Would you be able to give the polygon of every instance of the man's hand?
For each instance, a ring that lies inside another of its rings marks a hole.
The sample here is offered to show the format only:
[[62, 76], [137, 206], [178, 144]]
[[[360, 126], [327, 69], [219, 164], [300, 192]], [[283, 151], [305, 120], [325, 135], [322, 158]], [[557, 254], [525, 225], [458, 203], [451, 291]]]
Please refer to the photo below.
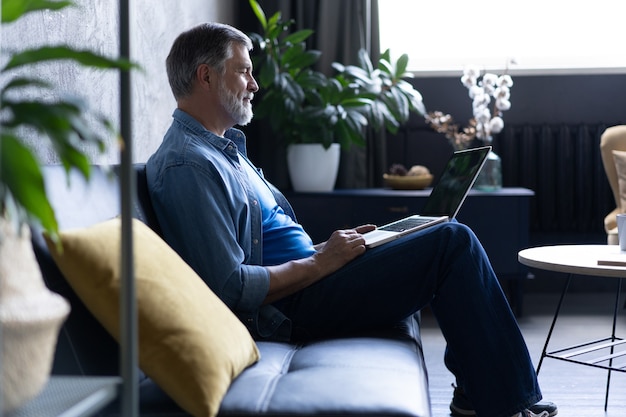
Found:
[[[340, 232], [346, 232], [351, 230], [357, 232], [355, 233], [361, 234], [366, 233], [370, 231], [375, 230], [377, 226], [376, 226], [372, 224], [368, 224], [364, 225], [358, 226], [353, 229], [339, 230], [335, 231], [335, 233]], [[325, 242], [318, 243], [314, 245], [314, 248], [319, 252], [324, 246], [329, 241], [323, 241]]]
[[330, 274], [365, 252], [365, 240], [361, 234], [374, 230], [377, 226], [369, 224], [356, 227], [352, 229], [338, 230], [332, 233], [329, 239], [325, 242], [315, 245], [316, 253], [310, 257], [292, 261], [279, 265], [267, 267], [270, 272], [270, 288], [265, 302], [272, 302], [306, 287]]
[[350, 229], [338, 230], [332, 233], [329, 239], [316, 247], [317, 252], [314, 256], [315, 260], [323, 267], [323, 276], [327, 275], [335, 271], [355, 258], [365, 252], [365, 239], [361, 234], [374, 230], [377, 226], [369, 224]]

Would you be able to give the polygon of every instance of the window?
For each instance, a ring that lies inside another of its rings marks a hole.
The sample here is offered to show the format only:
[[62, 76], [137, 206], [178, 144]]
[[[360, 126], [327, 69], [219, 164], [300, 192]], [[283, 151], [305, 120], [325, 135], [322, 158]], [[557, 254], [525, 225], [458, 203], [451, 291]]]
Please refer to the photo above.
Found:
[[626, 73], [626, 39], [623, 20], [624, 5], [614, 0], [575, 1], [557, 0], [480, 0], [474, 3], [463, 0], [379, 0], [381, 50], [390, 49], [394, 58], [405, 52], [409, 55], [409, 69], [419, 75], [443, 74], [448, 73], [458, 75], [466, 65], [475, 65], [484, 68], [501, 71], [512, 58], [517, 63], [510, 68], [515, 72], [538, 73], [569, 72], [613, 72]]

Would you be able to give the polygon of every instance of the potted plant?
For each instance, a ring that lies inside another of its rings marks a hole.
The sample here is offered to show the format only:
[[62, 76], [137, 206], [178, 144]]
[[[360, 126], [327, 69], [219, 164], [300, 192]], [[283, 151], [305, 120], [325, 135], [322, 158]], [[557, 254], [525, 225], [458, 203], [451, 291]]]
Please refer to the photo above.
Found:
[[[327, 177], [326, 186], [309, 186], [305, 189], [294, 184], [296, 191], [325, 191], [333, 188], [339, 161], [339, 147], [346, 149], [352, 144], [363, 147], [368, 128], [383, 129], [395, 133], [401, 124], [407, 121], [411, 112], [426, 114], [421, 96], [404, 78], [411, 75], [405, 71], [408, 58], [405, 54], [395, 63], [391, 63], [389, 50], [382, 55], [375, 69], [366, 51], [359, 51], [359, 66], [345, 66], [339, 63], [332, 63], [336, 73], [331, 77], [313, 69], [322, 52], [306, 48], [305, 42], [313, 33], [311, 29], [289, 32], [294, 20], [283, 21], [278, 11], [268, 19], [256, 0], [249, 0], [251, 6], [264, 32], [249, 34], [255, 46], [252, 57], [260, 89], [260, 99], [255, 109], [256, 118], [268, 120], [271, 127], [287, 147], [288, 165], [293, 184], [296, 167], [310, 167], [314, 170], [301, 176], [309, 180], [319, 176]], [[293, 156], [297, 153], [304, 155], [333, 155], [334, 161], [331, 168], [322, 168], [318, 160], [308, 162]], [[309, 148], [299, 153], [295, 148], [306, 144]], [[313, 151], [311, 146], [319, 148]]]
[[[20, 74], [20, 70], [41, 62], [53, 60], [68, 60], [90, 67], [129, 70], [134, 66], [125, 59], [112, 59], [87, 51], [60, 45], [40, 47], [13, 53], [1, 69], [2, 79], [0, 86], [1, 129], [0, 134], [0, 323], [2, 327], [2, 375], [3, 413], [13, 409], [37, 394], [46, 382], [50, 371], [59, 328], [69, 311], [69, 306], [65, 300], [45, 288], [32, 248], [28, 224], [38, 223], [53, 239], [57, 238], [58, 227], [53, 210], [47, 198], [39, 161], [29, 144], [34, 140], [46, 138], [66, 169], [77, 169], [88, 179], [91, 165], [85, 149], [93, 145], [102, 152], [105, 147], [105, 141], [99, 131], [111, 131], [110, 121], [99, 117], [99, 126], [91, 128], [86, 116], [88, 109], [84, 102], [72, 98], [60, 99], [33, 98], [33, 91], [47, 93], [54, 92], [55, 86], [39, 78]], [[72, 5], [71, 1], [40, 0], [35, 2], [25, 2], [21, 0], [2, 0], [2, 25], [16, 21], [29, 12], [40, 10], [59, 10]]]

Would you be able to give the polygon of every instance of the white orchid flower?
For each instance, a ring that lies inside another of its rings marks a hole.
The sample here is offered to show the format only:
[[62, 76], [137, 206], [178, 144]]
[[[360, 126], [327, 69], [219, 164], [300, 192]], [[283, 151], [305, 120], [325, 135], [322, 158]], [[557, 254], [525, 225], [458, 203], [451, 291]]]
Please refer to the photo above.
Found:
[[498, 98], [495, 103], [496, 108], [501, 111], [506, 111], [510, 109], [511, 107], [511, 101], [505, 98]]
[[509, 99], [510, 95], [510, 91], [509, 87], [504, 86], [502, 87], [497, 88], [493, 95], [496, 99]]
[[[438, 132], [444, 133], [456, 149], [462, 149], [468, 146], [474, 138], [479, 140], [486, 144], [490, 144], [493, 139], [492, 135], [502, 132], [504, 125], [502, 112], [509, 110], [511, 106], [510, 95], [510, 89], [513, 84], [512, 78], [507, 74], [499, 76], [493, 73], [486, 73], [481, 76], [481, 69], [477, 66], [465, 66], [460, 82], [468, 89], [468, 94], [472, 101], [472, 108], [473, 116], [468, 126], [461, 131], [450, 115], [439, 112], [432, 113], [434, 115], [439, 113], [439, 116], [430, 116], [427, 120]], [[489, 109], [493, 97], [494, 103], [493, 108]], [[515, 63], [512, 59], [510, 63]]]
[[473, 88], [477, 83], [477, 78], [475, 77], [470, 76], [466, 75], [464, 75], [461, 77], [461, 81], [464, 86], [469, 89]]
[[501, 132], [504, 126], [504, 122], [502, 118], [498, 116], [492, 118], [489, 122], [489, 129], [492, 134], [496, 134]]
[[484, 125], [488, 123], [491, 118], [491, 114], [490, 110], [486, 107], [482, 107], [478, 108], [474, 108], [474, 116], [478, 124], [480, 124]]
[[473, 100], [473, 104], [472, 104], [474, 109], [483, 107], [487, 107], [491, 101], [491, 97], [488, 94], [482, 93], [474, 96]]
[[483, 76], [482, 80], [484, 85], [489, 86], [496, 86], [496, 84], [498, 80], [498, 76], [492, 73], [487, 73]]
[[482, 95], [484, 95], [484, 91], [483, 88], [476, 85], [474, 85], [468, 88], [469, 96], [469, 97], [473, 99], [477, 96]]
[[503, 74], [505, 75], [502, 75], [498, 78], [497, 85], [501, 87], [507, 87], [509, 88], [513, 86], [513, 81], [511, 76], [507, 74]]
[[469, 65], [464, 68], [463, 75], [466, 76], [476, 79], [480, 76], [481, 71], [479, 67], [474, 65]]
[[490, 84], [483, 84], [483, 87], [482, 87], [486, 94], [490, 95], [494, 95], [496, 88], [494, 85]]

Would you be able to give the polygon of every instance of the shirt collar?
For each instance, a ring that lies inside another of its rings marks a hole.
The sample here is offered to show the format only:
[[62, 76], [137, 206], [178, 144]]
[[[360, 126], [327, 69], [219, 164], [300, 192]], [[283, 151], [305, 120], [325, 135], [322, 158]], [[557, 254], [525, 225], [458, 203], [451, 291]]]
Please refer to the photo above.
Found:
[[235, 128], [231, 128], [226, 131], [223, 138], [208, 130], [199, 122], [190, 115], [177, 107], [173, 114], [173, 118], [198, 135], [206, 138], [215, 146], [221, 149], [227, 149], [230, 144], [234, 142], [237, 147], [238, 151], [247, 157], [246, 138], [244, 133], [240, 130]]

